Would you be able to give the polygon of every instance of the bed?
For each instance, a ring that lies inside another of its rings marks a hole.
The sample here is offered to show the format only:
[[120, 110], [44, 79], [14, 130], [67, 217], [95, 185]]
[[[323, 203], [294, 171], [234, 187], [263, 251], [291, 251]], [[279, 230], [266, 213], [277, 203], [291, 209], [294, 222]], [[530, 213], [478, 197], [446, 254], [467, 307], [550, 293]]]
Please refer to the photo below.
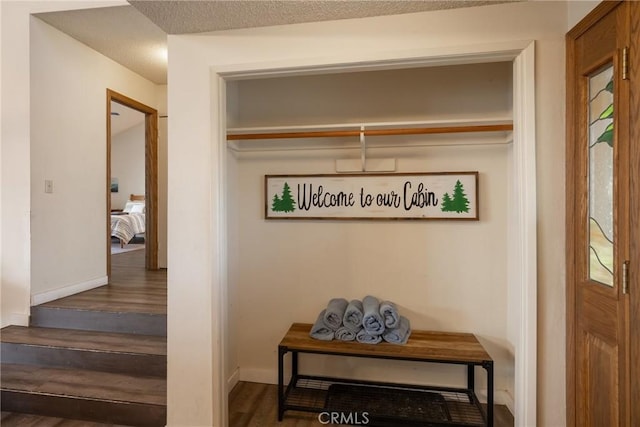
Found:
[[119, 239], [121, 248], [128, 243], [137, 235], [145, 234], [145, 200], [144, 195], [137, 195], [131, 194], [129, 199], [126, 203], [123, 212], [111, 213], [111, 236]]

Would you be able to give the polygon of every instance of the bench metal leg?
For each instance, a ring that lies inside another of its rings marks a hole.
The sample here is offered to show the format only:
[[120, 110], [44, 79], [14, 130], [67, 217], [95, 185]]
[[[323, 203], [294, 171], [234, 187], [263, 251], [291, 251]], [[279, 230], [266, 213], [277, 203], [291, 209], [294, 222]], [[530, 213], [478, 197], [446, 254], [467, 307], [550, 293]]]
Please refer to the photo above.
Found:
[[297, 380], [298, 374], [298, 352], [293, 350], [292, 355], [292, 380], [294, 385], [295, 385]]
[[488, 427], [493, 427], [494, 409], [494, 376], [493, 361], [487, 361], [482, 364], [487, 373], [487, 423]]
[[284, 413], [284, 398], [285, 400], [284, 391], [284, 359], [287, 349], [279, 346], [278, 349], [278, 421], [282, 421]]

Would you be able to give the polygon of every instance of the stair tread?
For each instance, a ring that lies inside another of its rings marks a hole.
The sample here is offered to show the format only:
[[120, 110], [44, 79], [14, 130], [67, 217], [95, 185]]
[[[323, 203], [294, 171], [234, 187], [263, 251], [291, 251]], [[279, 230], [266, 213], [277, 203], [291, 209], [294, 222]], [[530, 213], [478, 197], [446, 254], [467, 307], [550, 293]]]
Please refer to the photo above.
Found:
[[128, 375], [85, 370], [42, 367], [30, 365], [8, 364], [4, 363], [0, 365], [2, 380], [1, 387], [2, 391], [13, 391], [69, 397], [84, 399], [166, 406], [166, 380], [155, 377], [144, 377]]
[[129, 312], [162, 315], [167, 315], [167, 296], [166, 273], [161, 276], [163, 280], [155, 284], [149, 284], [148, 280], [138, 284], [132, 279], [124, 283], [114, 283], [38, 305], [35, 307], [118, 312]]
[[97, 301], [86, 299], [79, 298], [68, 301], [57, 300], [32, 307], [35, 308], [56, 309], [85, 311], [97, 311], [117, 313], [133, 313], [159, 316], [160, 315], [166, 316], [166, 303], [143, 302], [139, 303], [128, 301], [116, 301], [112, 299], [108, 301]]
[[0, 341], [4, 343], [12, 343], [83, 350], [156, 355], [166, 355], [167, 351], [166, 337], [157, 336], [81, 330], [52, 328], [9, 326], [0, 330]]

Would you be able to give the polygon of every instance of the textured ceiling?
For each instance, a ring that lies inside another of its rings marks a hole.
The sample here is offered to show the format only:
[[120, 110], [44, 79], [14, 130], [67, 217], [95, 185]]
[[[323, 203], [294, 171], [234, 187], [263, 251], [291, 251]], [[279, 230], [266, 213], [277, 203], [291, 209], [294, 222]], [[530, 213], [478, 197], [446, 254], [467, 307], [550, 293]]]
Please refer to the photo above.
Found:
[[[165, 32], [131, 6], [119, 6], [115, 7], [98, 8], [36, 14], [36, 16], [56, 28], [149, 80], [158, 84], [166, 84], [166, 56], [167, 36]], [[164, 51], [165, 58], [161, 57]]]
[[177, 0], [129, 0], [130, 6], [123, 6], [45, 13], [35, 15], [49, 24], [151, 81], [160, 84], [166, 84], [166, 42], [166, 34], [181, 34], [320, 21], [409, 13], [503, 3], [517, 0], [484, 1], [480, 0], [317, 0], [213, 0], [207, 1]]
[[466, 0], [401, 0], [390, 1], [376, 0], [226, 0], [204, 1], [182, 0], [127, 0], [136, 8], [169, 34], [197, 33], [231, 29], [279, 25], [399, 14], [484, 5], [488, 4], [503, 3], [510, 0], [496, 1]]

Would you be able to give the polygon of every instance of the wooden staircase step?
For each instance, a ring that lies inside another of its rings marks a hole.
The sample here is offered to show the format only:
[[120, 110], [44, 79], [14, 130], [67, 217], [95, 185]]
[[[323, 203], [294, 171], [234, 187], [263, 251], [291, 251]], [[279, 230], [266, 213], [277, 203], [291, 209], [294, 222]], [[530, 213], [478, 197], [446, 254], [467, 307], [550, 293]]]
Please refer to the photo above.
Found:
[[163, 285], [137, 284], [130, 279], [123, 283], [113, 283], [39, 305], [39, 306], [65, 308], [79, 308], [89, 310], [120, 312], [132, 312], [162, 314], [167, 314], [167, 301], [166, 274], [163, 274]]
[[128, 287], [123, 285], [112, 284], [99, 287], [92, 290], [84, 292], [42, 304], [43, 306], [65, 308], [80, 308], [93, 310], [166, 314], [166, 308], [167, 294], [166, 289], [160, 289], [150, 288], [144, 289]]
[[61, 328], [146, 335], [161, 336], [166, 337], [167, 325], [167, 314], [143, 312], [121, 311], [105, 311], [40, 305], [32, 307], [30, 325], [37, 327]]
[[67, 369], [3, 363], [0, 365], [2, 381], [0, 386], [3, 411], [30, 413], [55, 417], [81, 419], [106, 423], [146, 426], [164, 426], [166, 422], [166, 383], [164, 379], [77, 369]]
[[43, 366], [76, 368], [151, 376], [166, 377], [166, 337], [152, 336], [52, 328], [9, 326], [0, 331], [1, 360], [5, 363], [29, 364]]
[[166, 355], [166, 338], [155, 336], [146, 336], [135, 334], [127, 334], [89, 331], [74, 329], [44, 328], [36, 327], [9, 326], [0, 330], [0, 341], [4, 342], [83, 349], [87, 349], [99, 351], [124, 351], [131, 353], [162, 355]]

